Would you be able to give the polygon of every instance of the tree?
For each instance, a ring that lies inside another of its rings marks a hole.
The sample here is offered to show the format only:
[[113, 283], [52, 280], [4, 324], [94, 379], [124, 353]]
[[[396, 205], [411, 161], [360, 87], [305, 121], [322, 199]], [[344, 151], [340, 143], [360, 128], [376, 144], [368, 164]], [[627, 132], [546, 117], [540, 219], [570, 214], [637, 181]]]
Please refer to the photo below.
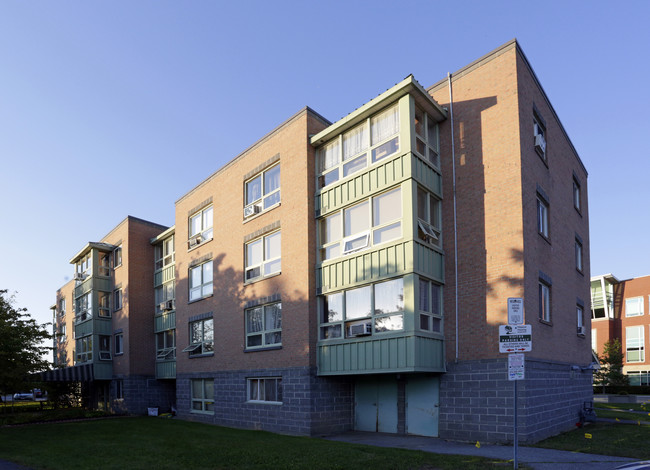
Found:
[[622, 351], [622, 347], [619, 339], [615, 339], [605, 343], [603, 353], [598, 358], [602, 368], [594, 374], [594, 379], [595, 383], [605, 386], [622, 386], [630, 384], [627, 376], [622, 373], [624, 356]]
[[6, 290], [0, 290], [0, 391], [4, 393], [10, 393], [28, 389], [31, 374], [47, 369], [50, 364], [44, 357], [52, 348], [45, 345], [45, 341], [51, 337], [47, 330], [47, 324], [40, 325], [27, 313], [27, 309], [14, 307], [15, 300], [13, 295], [9, 296]]

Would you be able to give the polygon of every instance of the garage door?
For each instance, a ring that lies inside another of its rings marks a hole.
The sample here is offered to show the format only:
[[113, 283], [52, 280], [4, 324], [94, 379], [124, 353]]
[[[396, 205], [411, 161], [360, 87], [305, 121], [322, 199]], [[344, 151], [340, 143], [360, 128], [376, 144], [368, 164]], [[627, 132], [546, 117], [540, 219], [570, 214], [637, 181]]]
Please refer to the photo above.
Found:
[[438, 437], [439, 404], [439, 377], [409, 377], [406, 387], [406, 421], [407, 433], [425, 436]]
[[355, 385], [355, 430], [363, 431], [376, 432], [396, 433], [398, 417], [397, 408], [397, 383], [394, 376], [389, 377], [371, 378], [363, 378], [358, 380]]

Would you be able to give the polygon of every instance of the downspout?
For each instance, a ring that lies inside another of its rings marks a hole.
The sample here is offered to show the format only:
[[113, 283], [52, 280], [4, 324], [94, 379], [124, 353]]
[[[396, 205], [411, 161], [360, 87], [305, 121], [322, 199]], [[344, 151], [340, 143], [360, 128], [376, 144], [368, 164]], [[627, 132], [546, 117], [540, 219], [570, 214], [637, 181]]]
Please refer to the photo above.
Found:
[[453, 106], [453, 99], [452, 88], [451, 73], [448, 73], [449, 103], [450, 117], [451, 139], [452, 169], [452, 178], [453, 182], [452, 186], [453, 198], [453, 218], [454, 250], [455, 300], [455, 362], [459, 362], [459, 304], [458, 281], [458, 257], [457, 234], [457, 209], [456, 186], [455, 155], [454, 129]]

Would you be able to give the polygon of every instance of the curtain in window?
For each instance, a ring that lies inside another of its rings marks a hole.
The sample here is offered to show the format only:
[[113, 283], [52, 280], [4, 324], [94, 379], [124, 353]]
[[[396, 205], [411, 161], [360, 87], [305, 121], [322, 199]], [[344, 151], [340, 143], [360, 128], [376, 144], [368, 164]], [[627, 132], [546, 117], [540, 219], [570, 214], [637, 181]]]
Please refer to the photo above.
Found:
[[374, 145], [398, 133], [399, 129], [399, 111], [397, 106], [395, 106], [374, 117], [371, 121], [372, 144]]
[[376, 284], [375, 284], [374, 289], [375, 295], [374, 297], [375, 315], [396, 312], [404, 310], [403, 278], [393, 280]]
[[267, 171], [264, 175], [264, 193], [267, 194], [274, 191], [280, 187], [280, 165], [278, 165], [273, 168]]
[[350, 131], [343, 136], [343, 159], [345, 160], [358, 154], [365, 150], [368, 145], [368, 128], [366, 124], [364, 124]]
[[260, 306], [259, 308], [255, 308], [247, 311], [247, 332], [252, 333], [259, 332], [263, 330], [263, 322], [262, 309]]
[[320, 161], [321, 171], [324, 171], [338, 164], [339, 162], [339, 155], [340, 151], [339, 144], [338, 140], [334, 140], [323, 147], [320, 152]]
[[282, 322], [281, 315], [281, 304], [279, 303], [265, 307], [266, 330], [280, 329], [282, 327], [281, 322]]
[[370, 307], [371, 305], [371, 286], [368, 286], [360, 288], [354, 289], [347, 291], [345, 295], [346, 303], [346, 319], [350, 319], [366, 317], [371, 315]]

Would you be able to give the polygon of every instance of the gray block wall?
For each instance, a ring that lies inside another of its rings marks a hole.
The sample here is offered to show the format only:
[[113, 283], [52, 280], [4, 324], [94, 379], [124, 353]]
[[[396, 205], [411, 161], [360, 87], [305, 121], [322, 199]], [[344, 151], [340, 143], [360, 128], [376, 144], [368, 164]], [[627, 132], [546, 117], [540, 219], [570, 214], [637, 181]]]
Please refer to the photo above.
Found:
[[[131, 375], [122, 377], [116, 376], [111, 383], [111, 404], [114, 411], [120, 413], [144, 415], [148, 413], [148, 408], [159, 408], [159, 413], [170, 412], [172, 406], [175, 406], [175, 394], [176, 390], [175, 380], [159, 380], [152, 376]], [[123, 399], [116, 399], [116, 379], [123, 381]]]
[[[324, 435], [350, 430], [352, 423], [352, 387], [347, 378], [317, 378], [315, 368], [295, 368], [258, 369], [230, 371], [216, 371], [212, 373], [177, 374], [177, 395], [178, 416], [184, 419], [200, 421], [229, 427], [264, 430], [288, 434], [305, 435]], [[282, 377], [282, 404], [247, 402], [247, 377]], [[215, 400], [214, 407], [214, 414], [192, 413], [191, 407], [190, 380], [195, 378], [213, 379]]]
[[[514, 439], [514, 382], [507, 379], [507, 355], [502, 359], [467, 361], [447, 364], [447, 373], [441, 375], [439, 437], [447, 439], [502, 443], [512, 443]], [[549, 362], [526, 357], [525, 368], [525, 379], [518, 381], [518, 440], [522, 443], [533, 443], [575, 427], [583, 402], [592, 400], [592, 374], [590, 370], [573, 370], [574, 364]]]

